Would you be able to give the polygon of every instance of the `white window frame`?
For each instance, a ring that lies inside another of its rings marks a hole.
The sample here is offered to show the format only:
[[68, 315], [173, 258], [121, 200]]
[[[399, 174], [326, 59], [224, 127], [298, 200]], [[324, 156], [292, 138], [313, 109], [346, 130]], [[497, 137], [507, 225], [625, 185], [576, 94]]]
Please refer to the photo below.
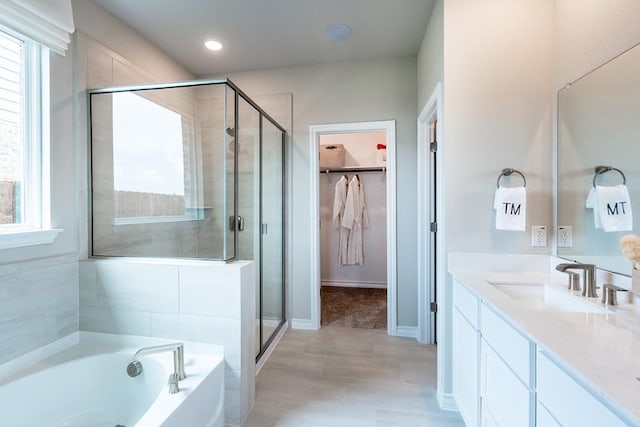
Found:
[[50, 149], [49, 132], [50, 107], [49, 100], [50, 89], [49, 74], [49, 49], [5, 27], [0, 26], [0, 31], [23, 42], [23, 66], [25, 75], [23, 116], [25, 121], [23, 134], [24, 144], [24, 209], [25, 221], [20, 224], [8, 224], [0, 225], [0, 249], [12, 248], [52, 243], [62, 229], [51, 227], [50, 197]]

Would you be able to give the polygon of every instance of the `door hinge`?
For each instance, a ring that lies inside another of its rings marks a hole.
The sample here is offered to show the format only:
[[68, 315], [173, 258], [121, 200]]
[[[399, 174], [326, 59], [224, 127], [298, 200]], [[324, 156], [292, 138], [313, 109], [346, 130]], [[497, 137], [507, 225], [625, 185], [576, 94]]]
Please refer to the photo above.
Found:
[[430, 305], [430, 311], [434, 313], [438, 312], [437, 311], [437, 303], [435, 302], [431, 302]]
[[430, 231], [435, 233], [436, 231], [437, 233], [437, 223], [435, 222], [431, 222], [430, 225]]
[[430, 145], [430, 151], [432, 152], [436, 152], [437, 150], [437, 142], [431, 142]]

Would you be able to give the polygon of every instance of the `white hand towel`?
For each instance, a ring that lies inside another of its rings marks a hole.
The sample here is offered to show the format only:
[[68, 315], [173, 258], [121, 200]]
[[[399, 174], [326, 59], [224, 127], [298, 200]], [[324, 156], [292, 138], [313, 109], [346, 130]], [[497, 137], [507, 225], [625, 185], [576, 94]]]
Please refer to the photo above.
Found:
[[594, 227], [597, 229], [601, 229], [602, 227], [600, 216], [598, 208], [597, 210], [598, 202], [597, 193], [595, 187], [592, 186], [586, 200], [585, 206], [589, 209], [593, 209]]
[[496, 190], [494, 202], [494, 208], [496, 211], [496, 229], [501, 230], [524, 231], [526, 227], [526, 188], [522, 186], [520, 187], [501, 187]]
[[586, 207], [594, 209], [594, 224], [596, 228], [601, 228], [606, 232], [629, 231], [633, 230], [633, 220], [631, 204], [629, 193], [626, 185], [618, 185], [614, 186], [596, 186], [590, 193], [587, 199]]

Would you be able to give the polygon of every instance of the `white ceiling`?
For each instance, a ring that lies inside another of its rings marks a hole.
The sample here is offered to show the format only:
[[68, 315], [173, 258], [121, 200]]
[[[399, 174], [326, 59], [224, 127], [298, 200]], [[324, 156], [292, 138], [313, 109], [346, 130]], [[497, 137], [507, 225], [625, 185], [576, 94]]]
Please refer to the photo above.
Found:
[[[174, 0], [94, 0], [101, 6], [136, 30], [196, 76], [201, 77], [237, 71], [277, 68], [344, 61], [416, 55], [424, 35], [434, 0]], [[348, 24], [354, 33], [349, 40], [341, 42], [326, 42], [322, 36], [325, 26], [331, 23]], [[202, 39], [215, 38], [224, 43], [225, 49], [213, 54], [202, 47]]]

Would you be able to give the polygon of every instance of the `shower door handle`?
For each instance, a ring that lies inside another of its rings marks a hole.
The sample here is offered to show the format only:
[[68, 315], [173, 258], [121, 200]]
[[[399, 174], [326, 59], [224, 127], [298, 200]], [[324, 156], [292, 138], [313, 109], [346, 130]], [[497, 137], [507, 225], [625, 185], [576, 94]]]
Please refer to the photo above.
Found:
[[235, 231], [237, 227], [238, 232], [239, 231], [244, 231], [245, 227], [245, 220], [243, 216], [230, 216], [228, 220], [228, 226], [230, 231]]

